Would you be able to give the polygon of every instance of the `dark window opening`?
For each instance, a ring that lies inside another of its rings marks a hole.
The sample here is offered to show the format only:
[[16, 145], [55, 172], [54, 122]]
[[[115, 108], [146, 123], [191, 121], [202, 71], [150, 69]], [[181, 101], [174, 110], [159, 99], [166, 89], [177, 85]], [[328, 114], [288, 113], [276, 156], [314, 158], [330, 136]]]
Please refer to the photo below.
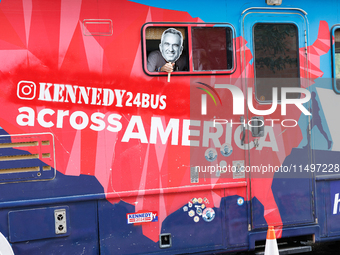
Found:
[[232, 69], [233, 57], [232, 32], [231, 28], [227, 27], [193, 27], [192, 30], [193, 59], [193, 71], [205, 71], [224, 70], [228, 70]]
[[[268, 102], [272, 101], [272, 88], [277, 86], [278, 92], [278, 101], [281, 97], [281, 87], [300, 87], [299, 70], [299, 63], [298, 30], [296, 26], [292, 24], [275, 24], [259, 23], [254, 26], [254, 42], [255, 76], [255, 91], [256, 97], [259, 102]], [[287, 94], [287, 98], [299, 98], [301, 93], [292, 93]]]

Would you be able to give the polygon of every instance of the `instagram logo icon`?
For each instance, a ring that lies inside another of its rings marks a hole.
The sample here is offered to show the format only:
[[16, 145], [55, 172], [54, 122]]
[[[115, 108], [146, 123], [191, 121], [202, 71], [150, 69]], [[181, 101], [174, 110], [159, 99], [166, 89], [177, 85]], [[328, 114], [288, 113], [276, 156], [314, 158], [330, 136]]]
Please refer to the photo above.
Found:
[[34, 82], [28, 81], [20, 81], [17, 86], [17, 96], [21, 99], [27, 100], [31, 100], [35, 97], [36, 93], [36, 85]]

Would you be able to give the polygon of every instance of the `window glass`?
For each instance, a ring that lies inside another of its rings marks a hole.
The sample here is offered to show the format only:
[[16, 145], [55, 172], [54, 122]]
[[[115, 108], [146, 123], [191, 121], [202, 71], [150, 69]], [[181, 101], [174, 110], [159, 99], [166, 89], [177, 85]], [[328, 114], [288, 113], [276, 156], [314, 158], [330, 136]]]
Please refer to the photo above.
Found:
[[160, 27], [147, 27], [145, 31], [146, 48], [147, 60], [147, 68], [149, 72], [155, 72], [159, 71], [162, 66], [168, 62], [174, 63], [174, 71], [188, 71], [188, 53], [187, 32], [187, 28], [183, 27]]
[[[298, 58], [299, 54], [298, 41], [298, 31], [296, 26], [292, 24], [277, 24], [259, 23], [254, 26], [254, 41], [255, 75], [255, 91], [257, 100], [261, 102], [268, 102], [272, 101], [272, 88], [277, 86], [278, 92], [278, 98], [280, 101], [281, 95], [281, 87], [300, 87]], [[289, 93], [286, 98], [299, 98], [301, 94], [297, 93]]]
[[231, 28], [227, 27], [192, 27], [192, 38], [193, 60], [193, 71], [205, 71], [224, 70], [228, 70], [232, 69], [233, 58], [232, 49], [232, 32]]
[[335, 72], [336, 84], [336, 88], [339, 92], [340, 90], [340, 29], [336, 29], [334, 34], [335, 44]]

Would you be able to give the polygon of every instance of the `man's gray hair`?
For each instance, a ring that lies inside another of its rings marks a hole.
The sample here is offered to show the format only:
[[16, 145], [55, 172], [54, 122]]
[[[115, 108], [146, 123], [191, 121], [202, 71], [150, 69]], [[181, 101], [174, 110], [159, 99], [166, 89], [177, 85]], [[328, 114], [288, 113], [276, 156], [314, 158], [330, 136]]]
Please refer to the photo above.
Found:
[[174, 28], [169, 28], [165, 30], [162, 35], [161, 40], [161, 44], [163, 41], [163, 37], [164, 39], [165, 34], [169, 33], [177, 35], [180, 37], [181, 45], [182, 47], [183, 45], [183, 37], [182, 33], [178, 30], [177, 30]]

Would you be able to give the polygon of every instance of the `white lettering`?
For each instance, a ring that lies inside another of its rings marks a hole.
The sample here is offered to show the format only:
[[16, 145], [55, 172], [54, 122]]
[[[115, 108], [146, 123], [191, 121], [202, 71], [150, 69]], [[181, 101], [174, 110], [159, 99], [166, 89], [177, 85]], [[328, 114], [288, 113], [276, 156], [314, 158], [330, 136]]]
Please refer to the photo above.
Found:
[[333, 214], [337, 214], [338, 212], [339, 204], [340, 200], [339, 197], [339, 193], [336, 193], [335, 195], [333, 209]]
[[160, 110], [164, 110], [166, 107], [166, 102], [165, 101], [166, 97], [167, 96], [163, 95], [160, 97], [160, 103], [161, 103], [159, 108]]
[[194, 126], [198, 127], [201, 125], [201, 121], [195, 120], [189, 120], [185, 119], [183, 120], [182, 139], [182, 145], [187, 146], [199, 146], [199, 141], [195, 140], [189, 140], [189, 137], [192, 136], [199, 136], [200, 134], [200, 130], [194, 130], [190, 129], [190, 126]]
[[[205, 147], [209, 147], [209, 140], [211, 139], [213, 143], [212, 147], [221, 147], [221, 143], [220, 143], [219, 139], [222, 135], [223, 131], [223, 129], [222, 125], [216, 125], [214, 128], [214, 122], [210, 121], [204, 121], [203, 132], [204, 135], [203, 136], [202, 146]], [[211, 129], [215, 129], [216, 132], [210, 132]]]
[[[81, 111], [77, 111], [73, 113], [72, 113], [70, 117], [70, 124], [73, 128], [77, 130], [80, 130], [85, 129], [89, 122], [89, 119], [86, 113]], [[78, 116], [81, 120], [79, 124], [78, 125], [77, 120]]]
[[119, 90], [115, 89], [114, 91], [115, 91], [116, 98], [117, 100], [116, 107], [123, 107], [122, 102], [123, 95], [125, 94], [126, 90]]
[[160, 117], [152, 117], [151, 120], [150, 139], [150, 143], [156, 144], [157, 140], [157, 134], [159, 133], [161, 140], [162, 144], [166, 143], [171, 131], [172, 131], [172, 134], [171, 145], [176, 145], [178, 144], [179, 124], [179, 119], [170, 119], [165, 131], [164, 132], [162, 121]]
[[[139, 139], [141, 143], [148, 143], [144, 127], [143, 122], [140, 116], [132, 116], [124, 134], [123, 139], [122, 137], [122, 142], [129, 142], [130, 139]], [[137, 129], [137, 132], [133, 132], [134, 128], [135, 129], [135, 125]]]
[[101, 105], [101, 101], [100, 97], [102, 93], [102, 89], [100, 88], [92, 88], [92, 97], [91, 104], [94, 105]]
[[105, 106], [109, 106], [113, 104], [114, 100], [114, 94], [112, 90], [110, 89], [103, 89], [103, 105]]
[[[98, 112], [91, 114], [91, 121], [95, 124], [91, 124], [90, 129], [94, 130], [95, 131], [101, 131], [105, 129], [105, 122], [103, 120], [105, 116], [105, 114]], [[98, 125], [93, 125], [96, 124]]]
[[276, 110], [277, 106], [277, 89], [275, 86], [272, 90], [272, 100], [273, 102], [271, 108], [266, 110], [258, 110], [254, 108], [252, 99], [253, 95], [252, 93], [252, 89], [250, 86], [248, 89], [248, 107], [250, 111], [254, 114], [259, 115], [269, 115], [273, 113]]
[[[19, 113], [22, 113], [17, 116], [16, 120], [18, 124], [18, 125], [23, 126], [34, 126], [35, 113], [33, 109], [28, 107], [22, 107], [18, 109]], [[25, 114], [22, 112], [27, 112], [27, 114]], [[25, 120], [26, 118], [26, 122]]]
[[57, 123], [56, 127], [58, 128], [62, 128], [63, 126], [63, 119], [65, 116], [69, 116], [69, 111], [58, 110], [57, 115]]
[[49, 90], [52, 85], [52, 83], [39, 83], [40, 85], [39, 100], [48, 101], [52, 101], [51, 96], [50, 90]]
[[[311, 115], [311, 114], [302, 104], [307, 102], [310, 100], [311, 96], [310, 92], [306, 89], [302, 88], [281, 88], [281, 115], [286, 115], [286, 105], [289, 104], [295, 104], [300, 110], [300, 111], [306, 115]], [[306, 97], [305, 98], [291, 99], [287, 99], [287, 93], [302, 93], [306, 95]]]
[[66, 91], [65, 102], [69, 102], [68, 99], [69, 96], [70, 98], [72, 103], [76, 103], [76, 95], [78, 87], [79, 86], [65, 85], [66, 89]]
[[[90, 89], [92, 89], [88, 87], [86, 88], [81, 86], [79, 87], [80, 91], [79, 97], [78, 104], [81, 104], [82, 103], [81, 98], [83, 98], [84, 103], [87, 104], [89, 103], [89, 99]], [[87, 88], [87, 93], [86, 91]]]
[[[292, 119], [284, 119], [283, 121], [282, 119], [281, 125], [284, 127], [294, 127], [298, 125], [298, 122], [296, 120]], [[294, 122], [294, 125], [293, 125], [288, 126], [290, 125], [284, 125], [285, 122], [289, 122], [287, 121]]]
[[232, 85], [224, 84], [217, 84], [216, 83], [215, 88], [226, 88], [230, 90], [232, 94], [233, 100], [233, 115], [244, 115], [244, 96], [242, 90], [236, 86]]
[[47, 114], [52, 116], [55, 112], [51, 109], [45, 109], [41, 110], [38, 114], [38, 117], [37, 118], [38, 122], [42, 127], [49, 128], [53, 126], [54, 125], [52, 121], [46, 122], [44, 119], [45, 115], [47, 115]]
[[54, 84], [54, 92], [53, 101], [56, 102], [62, 102], [64, 101], [63, 92], [65, 88], [63, 84]]
[[[122, 124], [118, 121], [116, 121], [118, 120], [120, 120], [122, 116], [118, 114], [110, 114], [108, 117], [108, 123], [114, 126], [112, 127], [113, 126], [108, 126], [107, 129], [108, 130], [112, 132], [119, 132], [122, 128]], [[114, 120], [116, 119], [118, 119], [116, 120]]]

